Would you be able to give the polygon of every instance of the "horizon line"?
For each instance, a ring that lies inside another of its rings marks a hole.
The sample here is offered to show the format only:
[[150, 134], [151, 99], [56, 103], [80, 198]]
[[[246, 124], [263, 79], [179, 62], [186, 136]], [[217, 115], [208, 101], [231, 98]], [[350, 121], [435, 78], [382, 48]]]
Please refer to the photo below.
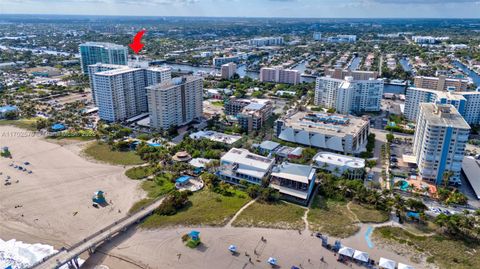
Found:
[[141, 17], [156, 18], [217, 18], [234, 19], [232, 18], [245, 19], [353, 19], [374, 19], [397, 20], [405, 19], [420, 20], [442, 20], [446, 19], [451, 20], [480, 20], [480, 16], [478, 17], [286, 17], [250, 16], [210, 16], [178, 15], [126, 15], [92, 14], [75, 14], [67, 13], [63, 14], [37, 13], [0, 13], [0, 16], [16, 15], [29, 16], [80, 16], [103, 17], [124, 17], [137, 18]]

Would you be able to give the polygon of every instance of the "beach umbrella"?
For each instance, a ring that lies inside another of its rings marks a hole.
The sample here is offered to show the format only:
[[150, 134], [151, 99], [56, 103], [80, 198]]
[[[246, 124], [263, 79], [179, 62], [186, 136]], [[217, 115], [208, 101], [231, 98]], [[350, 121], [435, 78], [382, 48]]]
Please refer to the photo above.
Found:
[[273, 258], [274, 257], [269, 257], [269, 260], [268, 258], [267, 263], [269, 263], [271, 265], [277, 265], [277, 259]]
[[234, 245], [230, 245], [228, 249], [232, 252], [236, 252], [237, 251], [237, 247]]
[[349, 247], [341, 247], [338, 252], [340, 254], [345, 256], [352, 257], [355, 251], [355, 250]]
[[368, 253], [357, 250], [356, 249], [353, 255], [353, 258], [360, 261], [367, 262], [368, 262], [369, 258], [369, 254]]
[[414, 267], [412, 267], [412, 266], [401, 263], [398, 264], [398, 269], [414, 269]]
[[381, 268], [388, 269], [395, 269], [396, 263], [397, 262], [381, 257], [379, 261], [379, 265]]

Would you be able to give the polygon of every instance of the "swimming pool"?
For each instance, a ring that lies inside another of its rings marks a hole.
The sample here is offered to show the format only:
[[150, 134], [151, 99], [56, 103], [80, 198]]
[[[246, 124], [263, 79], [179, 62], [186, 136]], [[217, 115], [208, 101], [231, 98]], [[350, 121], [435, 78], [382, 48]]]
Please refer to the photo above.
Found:
[[408, 191], [409, 187], [409, 183], [406, 181], [402, 180], [401, 182], [400, 180], [400, 189], [403, 191]]

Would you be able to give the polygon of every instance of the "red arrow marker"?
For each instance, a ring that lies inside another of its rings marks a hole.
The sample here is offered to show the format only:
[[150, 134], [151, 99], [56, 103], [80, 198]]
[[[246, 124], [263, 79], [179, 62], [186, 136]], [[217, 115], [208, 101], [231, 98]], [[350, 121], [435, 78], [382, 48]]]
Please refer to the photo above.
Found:
[[128, 45], [130, 46], [130, 47], [134, 52], [136, 54], [138, 54], [140, 50], [144, 47], [144, 44], [141, 43], [141, 40], [146, 30], [144, 29], [143, 29], [137, 33], [134, 38], [132, 43]]

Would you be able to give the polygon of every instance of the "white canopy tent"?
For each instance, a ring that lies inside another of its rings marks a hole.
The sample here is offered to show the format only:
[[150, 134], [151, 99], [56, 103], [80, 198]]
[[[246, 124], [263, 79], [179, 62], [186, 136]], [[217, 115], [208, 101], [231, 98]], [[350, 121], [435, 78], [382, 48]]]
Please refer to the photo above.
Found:
[[396, 265], [396, 262], [385, 258], [381, 257], [379, 261], [379, 265], [381, 268], [388, 269], [395, 269]]
[[345, 256], [352, 257], [354, 255], [355, 251], [355, 249], [349, 247], [345, 247], [345, 246], [339, 249], [338, 253]]
[[369, 255], [368, 253], [357, 250], [356, 249], [353, 255], [353, 258], [360, 261], [367, 262], [369, 261]]
[[414, 269], [414, 267], [412, 267], [412, 266], [401, 263], [398, 264], [398, 269]]

